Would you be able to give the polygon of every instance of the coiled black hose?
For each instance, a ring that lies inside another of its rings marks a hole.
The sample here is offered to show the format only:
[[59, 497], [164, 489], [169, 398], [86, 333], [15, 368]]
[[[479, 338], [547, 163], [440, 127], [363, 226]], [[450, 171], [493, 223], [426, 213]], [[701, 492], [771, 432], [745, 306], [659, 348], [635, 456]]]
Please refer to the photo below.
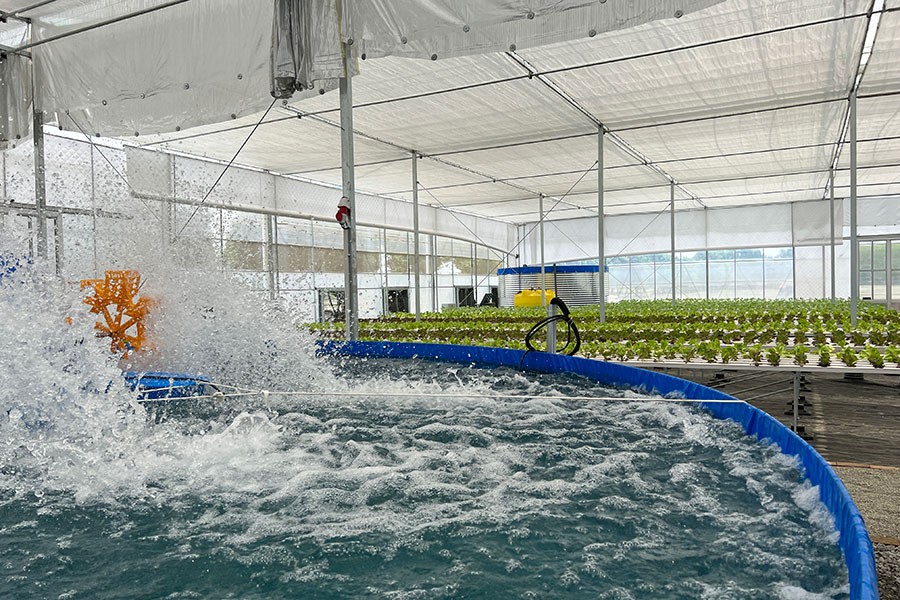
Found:
[[[566, 344], [561, 348], [554, 349], [557, 353], [572, 356], [576, 354], [580, 348], [581, 344], [580, 334], [577, 327], [570, 315], [570, 311], [564, 302], [559, 297], [554, 297], [550, 302], [561, 310], [561, 314], [546, 317], [534, 325], [526, 335], [525, 342], [527, 350], [520, 362], [520, 369], [525, 356], [530, 352], [538, 351], [531, 343], [532, 338], [541, 330], [546, 327], [555, 322], [565, 322], [567, 327], [566, 338]], [[570, 344], [574, 341], [574, 345], [569, 349]]]

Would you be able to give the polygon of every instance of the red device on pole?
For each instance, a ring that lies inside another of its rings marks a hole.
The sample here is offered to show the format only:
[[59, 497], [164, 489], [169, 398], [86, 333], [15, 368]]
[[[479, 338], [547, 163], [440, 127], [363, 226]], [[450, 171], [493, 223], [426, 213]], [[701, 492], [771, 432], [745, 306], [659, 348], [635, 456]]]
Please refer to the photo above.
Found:
[[336, 214], [336, 219], [343, 229], [350, 229], [350, 216], [349, 199], [346, 197], [342, 197], [338, 204], [338, 210]]

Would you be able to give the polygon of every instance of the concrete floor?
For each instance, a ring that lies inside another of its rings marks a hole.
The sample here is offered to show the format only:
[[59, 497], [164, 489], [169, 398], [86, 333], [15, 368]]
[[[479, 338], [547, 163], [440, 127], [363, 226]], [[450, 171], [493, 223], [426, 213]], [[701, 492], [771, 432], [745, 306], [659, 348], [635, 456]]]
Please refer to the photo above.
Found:
[[[801, 391], [802, 403], [798, 429], [826, 460], [833, 464], [863, 516], [875, 549], [881, 600], [900, 600], [900, 373], [890, 374], [867, 374], [862, 379], [826, 374], [805, 375]], [[787, 426], [792, 424], [793, 383], [791, 374], [700, 370], [684, 368], [668, 371], [674, 375], [708, 385], [745, 400], [774, 416]]]

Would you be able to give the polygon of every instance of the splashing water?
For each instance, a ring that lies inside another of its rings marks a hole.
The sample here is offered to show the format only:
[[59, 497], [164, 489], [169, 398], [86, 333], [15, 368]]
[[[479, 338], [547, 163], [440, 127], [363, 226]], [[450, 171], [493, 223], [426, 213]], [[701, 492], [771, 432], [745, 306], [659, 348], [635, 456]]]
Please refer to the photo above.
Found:
[[[0, 283], [0, 573], [0, 598], [488, 598], [847, 598], [847, 576], [830, 517], [792, 459], [747, 437], [736, 424], [716, 420], [696, 408], [643, 401], [637, 394], [611, 389], [573, 376], [525, 374], [505, 369], [484, 370], [412, 361], [315, 359], [311, 343], [285, 317], [215, 274], [168, 279], [148, 268], [147, 294], [159, 298], [163, 307], [152, 326], [157, 349], [136, 366], [194, 371], [235, 385], [276, 390], [341, 391], [347, 396], [250, 396], [198, 410], [189, 404], [174, 407], [155, 424], [123, 384], [118, 365], [92, 331], [93, 319], [73, 289], [34, 268]], [[633, 395], [635, 402], [575, 402], [539, 396]], [[531, 400], [489, 400], [490, 393], [533, 395]], [[398, 394], [390, 398], [366, 397], [372, 391]]]

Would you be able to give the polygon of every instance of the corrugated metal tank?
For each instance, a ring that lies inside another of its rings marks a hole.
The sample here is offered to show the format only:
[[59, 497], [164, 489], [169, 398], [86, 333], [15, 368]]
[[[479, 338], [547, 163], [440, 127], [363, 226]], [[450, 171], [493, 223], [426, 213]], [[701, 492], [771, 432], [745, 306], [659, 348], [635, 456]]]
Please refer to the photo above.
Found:
[[[573, 265], [559, 266], [547, 265], [545, 271], [546, 289], [555, 291], [558, 296], [570, 306], [576, 306], [599, 303], [598, 286], [599, 267], [595, 265]], [[538, 290], [542, 288], [542, 276], [540, 267], [515, 267], [498, 269], [499, 285], [499, 305], [503, 307], [512, 307], [514, 303], [514, 296], [522, 290], [533, 289]], [[604, 286], [607, 301], [609, 292], [609, 275], [607, 266], [604, 276]]]

